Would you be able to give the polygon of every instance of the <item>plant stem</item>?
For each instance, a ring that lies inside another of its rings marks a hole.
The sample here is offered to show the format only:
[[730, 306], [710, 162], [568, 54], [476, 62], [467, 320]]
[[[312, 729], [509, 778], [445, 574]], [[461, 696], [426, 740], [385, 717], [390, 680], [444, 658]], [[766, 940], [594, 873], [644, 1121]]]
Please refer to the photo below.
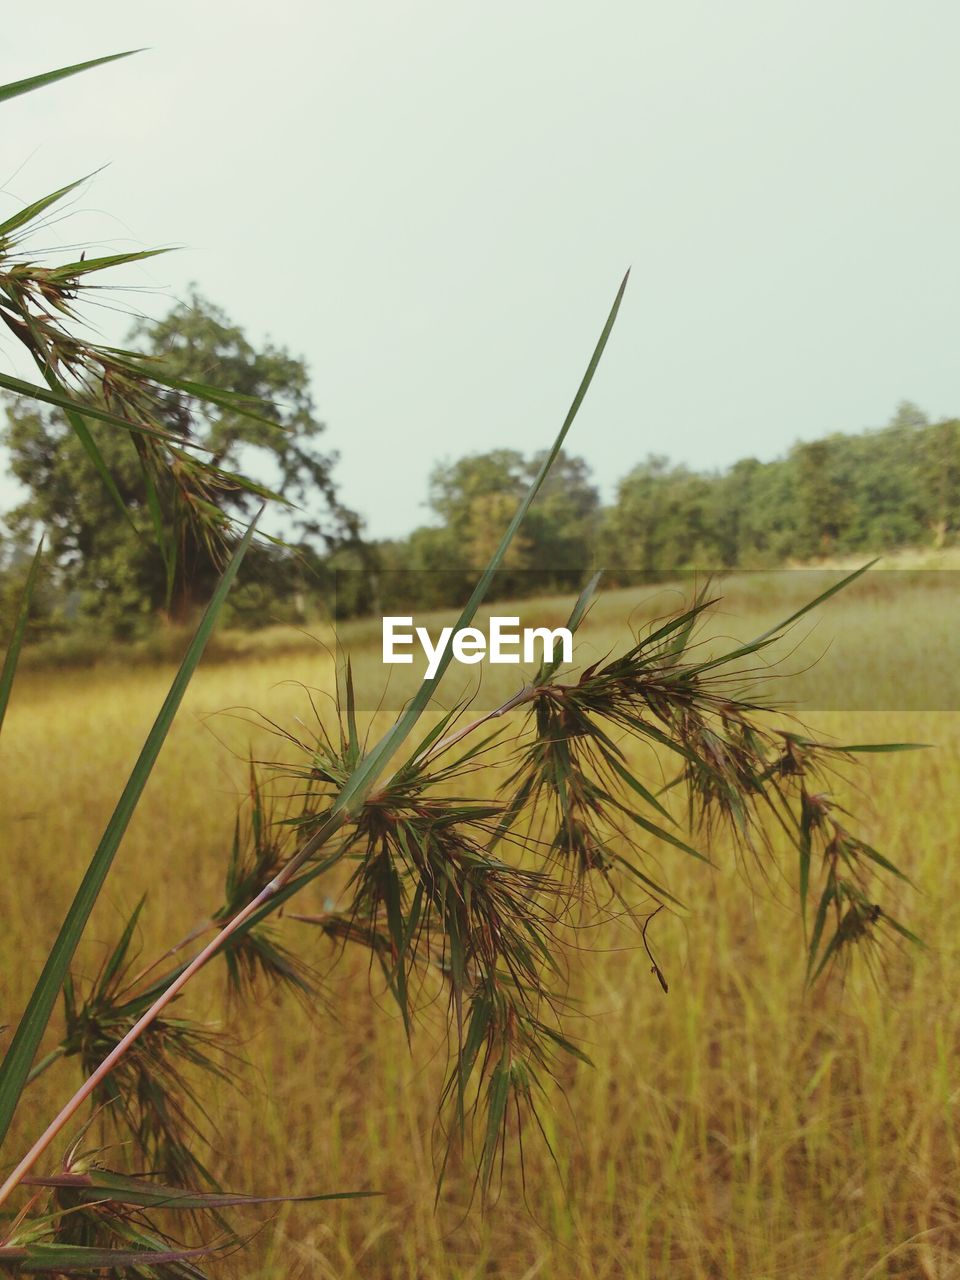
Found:
[[416, 763], [422, 763], [452, 746], [486, 723], [507, 713], [520, 705], [534, 700], [544, 686], [543, 685], [526, 686], [515, 695], [496, 708], [470, 722], [457, 731], [439, 740], [416, 758]]
[[[177, 996], [190, 980], [223, 946], [225, 942], [264, 907], [290, 880], [297, 871], [349, 820], [352, 810], [362, 805], [365, 796], [360, 792], [351, 805], [333, 809], [327, 819], [275, 876], [251, 901], [226, 923], [202, 949], [171, 981], [64, 1106], [0, 1187], [0, 1206], [4, 1203], [48, 1147], [146, 1029]], [[437, 742], [421, 758], [426, 758], [450, 747], [484, 724], [535, 698], [543, 686], [527, 686], [498, 707]], [[50, 1064], [45, 1058], [34, 1069], [35, 1075]], [[162, 959], [178, 951], [184, 942], [169, 950]], [[195, 932], [201, 932], [205, 926], [199, 926]], [[50, 1059], [60, 1054], [58, 1049]]]
[[349, 814], [344, 809], [330, 815], [323, 825], [268, 884], [218, 932], [158, 997], [123, 1037], [59, 1112], [0, 1187], [0, 1205], [2, 1205], [43, 1153], [146, 1029], [176, 997], [187, 983], [222, 947], [227, 940], [286, 884], [299, 867], [347, 822]]

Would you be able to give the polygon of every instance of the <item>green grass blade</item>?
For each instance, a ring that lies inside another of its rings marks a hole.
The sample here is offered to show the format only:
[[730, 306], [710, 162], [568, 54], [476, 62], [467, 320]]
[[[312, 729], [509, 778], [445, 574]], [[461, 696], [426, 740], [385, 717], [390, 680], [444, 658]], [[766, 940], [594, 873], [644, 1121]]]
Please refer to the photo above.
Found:
[[66, 283], [86, 275], [141, 261], [171, 252], [173, 248], [169, 247], [119, 253], [90, 258], [80, 259], [48, 269], [48, 277], [57, 282]]
[[42, 402], [67, 411], [82, 413], [84, 417], [91, 418], [134, 432], [160, 439], [166, 443], [187, 444], [192, 443], [174, 433], [150, 427], [143, 423], [128, 419], [65, 392], [46, 387], [0, 372], [0, 387], [22, 397]]
[[16, 213], [0, 224], [0, 239], [8, 240], [13, 232], [26, 225], [54, 204], [76, 189], [89, 178], [81, 178], [33, 202]]
[[[566, 625], [573, 635], [576, 631], [586, 614], [599, 586], [603, 571], [599, 570], [591, 578], [582, 590], [575, 603]], [[533, 681], [534, 684], [540, 684], [551, 678], [559, 669], [562, 664], [562, 658], [555, 659], [548, 663], [545, 658], [539, 671]]]
[[93, 464], [109, 494], [123, 517], [135, 533], [139, 532], [95, 441], [78, 409], [76, 402], [71, 400], [67, 391], [55, 371], [44, 342], [38, 331], [35, 320], [25, 308], [21, 307], [21, 312], [24, 322], [35, 339], [31, 351], [34, 359], [52, 393], [65, 397], [66, 402], [63, 406], [63, 412]]
[[72, 65], [15, 82], [0, 86], [0, 102], [47, 86], [60, 80], [90, 69], [128, 57], [143, 50], [136, 49], [95, 59]]
[[[139, 531], [94, 438], [76, 404], [69, 407], [63, 405], [63, 411], [71, 427], [91, 461], [107, 491], [121, 515], [135, 533], [139, 535]], [[49, 368], [43, 368], [44, 377], [52, 391], [67, 395], [62, 385]]]
[[752, 640], [719, 657], [697, 665], [692, 670], [698, 674], [752, 654], [758, 650], [767, 646], [784, 633], [786, 629], [831, 597], [845, 589], [877, 563], [878, 557], [852, 572], [808, 602], [791, 615]]
[[28, 620], [30, 607], [38, 576], [43, 542], [41, 538], [31, 565], [20, 603], [17, 617], [0, 674], [0, 730], [2, 728]]
[[[52, 1243], [36, 1243], [20, 1247], [6, 1246], [0, 1247], [0, 1265], [16, 1274], [45, 1276], [109, 1274], [113, 1275], [130, 1273], [134, 1267], [139, 1275], [154, 1275], [159, 1273], [145, 1268], [169, 1267], [213, 1252], [212, 1248], [153, 1250], [126, 1250], [87, 1246]], [[203, 1274], [191, 1268], [186, 1274], [198, 1276]]]
[[810, 868], [812, 852], [812, 838], [815, 814], [805, 791], [801, 800], [801, 811], [798, 850], [799, 888], [802, 921], [805, 931], [807, 922], [807, 905], [809, 890]]
[[164, 566], [165, 578], [165, 598], [167, 610], [171, 607], [175, 583], [177, 552], [176, 543], [167, 537], [159, 496], [147, 459], [139, 441], [136, 441], [141, 472], [144, 482], [148, 509], [156, 543]]
[[[622, 281], [592, 356], [559, 432], [541, 466], [455, 625], [454, 631], [469, 626], [509, 548], [514, 537], [559, 453], [591, 383], [616, 320], [629, 277], [629, 270]], [[452, 658], [452, 649], [448, 646], [441, 658], [435, 675], [422, 683], [418, 691], [394, 726], [376, 745], [342, 790], [335, 805], [336, 812], [362, 799], [391, 756], [407, 737], [430, 701]]]
[[84, 1203], [110, 1202], [156, 1209], [185, 1210], [189, 1211], [288, 1203], [307, 1203], [336, 1200], [379, 1197], [382, 1193], [374, 1191], [350, 1191], [297, 1195], [270, 1195], [264, 1196], [226, 1192], [205, 1193], [157, 1184], [140, 1177], [132, 1177], [106, 1170], [93, 1169], [90, 1173], [53, 1175], [49, 1177], [26, 1177], [23, 1185], [68, 1190]]
[[17, 1106], [38, 1047], [82, 933], [193, 674], [199, 662], [255, 530], [254, 520], [224, 571], [112, 815], [65, 918], [0, 1069], [0, 1143], [4, 1137]]

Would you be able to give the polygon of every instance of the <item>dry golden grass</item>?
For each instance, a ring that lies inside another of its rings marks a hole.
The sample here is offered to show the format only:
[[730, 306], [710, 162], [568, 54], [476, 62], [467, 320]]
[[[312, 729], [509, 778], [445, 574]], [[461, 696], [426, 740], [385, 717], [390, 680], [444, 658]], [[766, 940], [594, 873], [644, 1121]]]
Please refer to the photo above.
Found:
[[[858, 777], [865, 835], [911, 874], [923, 892], [905, 891], [896, 906], [930, 945], [925, 953], [889, 949], [876, 987], [861, 966], [803, 996], [803, 941], [791, 894], [794, 868], [748, 885], [721, 841], [714, 850], [717, 873], [676, 855], [662, 858], [672, 887], [692, 905], [686, 919], [659, 917], [651, 935], [671, 990], [664, 996], [633, 931], [615, 926], [584, 932], [573, 980], [582, 1015], [571, 1026], [597, 1066], [571, 1069], [547, 1122], [559, 1169], [529, 1134], [523, 1169], [513, 1149], [498, 1204], [484, 1217], [470, 1208], [470, 1167], [455, 1168], [435, 1212], [432, 1124], [444, 1063], [439, 1025], [426, 1018], [408, 1054], [398, 1015], [361, 954], [335, 956], [315, 932], [292, 924], [304, 954], [328, 974], [327, 1005], [308, 1014], [289, 1000], [225, 1012], [221, 970], [213, 969], [187, 1001], [198, 1016], [229, 1020], [253, 1066], [242, 1090], [211, 1098], [219, 1129], [211, 1162], [224, 1183], [238, 1190], [306, 1192], [363, 1186], [382, 1189], [384, 1200], [283, 1208], [233, 1266], [244, 1276], [457, 1280], [484, 1277], [601, 1280], [686, 1277], [811, 1278], [960, 1277], [960, 958], [960, 787], [960, 714], [948, 711], [811, 711], [813, 726], [844, 741], [907, 739], [934, 742], [936, 751], [875, 758]], [[171, 670], [114, 665], [88, 672], [26, 672], [13, 698], [0, 751], [0, 835], [3, 845], [0, 1023], [14, 1021], [166, 688]], [[148, 788], [84, 943], [81, 968], [92, 971], [145, 887], [150, 894], [141, 943], [146, 959], [180, 937], [218, 901], [236, 803], [245, 786], [244, 752], [274, 754], [267, 732], [223, 709], [257, 707], [281, 722], [309, 712], [299, 683], [329, 688], [333, 665], [319, 647], [273, 654], [263, 653], [200, 670]], [[856, 655], [817, 676], [820, 706], [864, 705], [871, 669], [883, 704], [916, 702], [917, 680], [949, 679], [956, 607], [942, 589], [880, 582], [871, 593], [832, 603], [795, 665], [837, 633]], [[791, 605], [752, 576], [731, 586], [721, 629], [754, 634]], [[37, 1080], [16, 1123], [12, 1150], [40, 1129], [76, 1078], [67, 1061]], [[621, 640], [634, 596], [605, 597], [591, 619], [588, 641], [600, 652]], [[355, 651], [359, 682], [383, 681], [377, 651]], [[886, 626], [895, 661], [878, 638]]]

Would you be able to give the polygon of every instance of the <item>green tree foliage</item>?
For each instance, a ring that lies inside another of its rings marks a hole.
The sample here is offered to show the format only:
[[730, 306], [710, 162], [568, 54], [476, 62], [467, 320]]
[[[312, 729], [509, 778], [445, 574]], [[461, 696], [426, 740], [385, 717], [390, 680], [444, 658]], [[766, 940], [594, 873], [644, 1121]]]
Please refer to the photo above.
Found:
[[[126, 516], [116, 507], [82, 443], [55, 409], [11, 400], [4, 435], [14, 474], [29, 491], [26, 500], [7, 517], [11, 530], [21, 538], [43, 526], [70, 603], [80, 613], [97, 618], [116, 634], [128, 634], [162, 609], [175, 619], [188, 615], [209, 594], [220, 567], [219, 549], [205, 534], [204, 525], [174, 500], [174, 481], [152, 483], [135, 438], [98, 423], [90, 429], [126, 507]], [[139, 322], [129, 338], [171, 378], [181, 383], [209, 382], [263, 404], [259, 415], [239, 412], [229, 402], [204, 404], [201, 412], [186, 412], [186, 397], [172, 388], [165, 398], [164, 413], [170, 429], [203, 449], [209, 465], [222, 478], [219, 507], [241, 521], [249, 520], [260, 497], [257, 489], [231, 482], [241, 468], [256, 475], [289, 503], [289, 536], [327, 547], [356, 537], [358, 519], [339, 504], [332, 476], [335, 455], [317, 447], [324, 428], [316, 416], [304, 363], [269, 342], [259, 349], [218, 309], [195, 292], [159, 322]], [[295, 596], [300, 569], [292, 555], [268, 544], [251, 549], [243, 590], [233, 602], [234, 612], [273, 617], [272, 603]], [[171, 557], [152, 534], [157, 518], [177, 555]], [[193, 499], [198, 506], [214, 499], [200, 492]]]
[[616, 502], [608, 517], [606, 536], [611, 563], [620, 571], [651, 570], [697, 562], [703, 554], [708, 536], [710, 486], [705, 478], [683, 466], [672, 466], [666, 457], [651, 454], [619, 483]]
[[[489, 560], [507, 523], [543, 462], [542, 452], [527, 458], [518, 451], [501, 449], [465, 457], [455, 462], [437, 464], [430, 477], [429, 504], [442, 523], [442, 529], [420, 530], [405, 545], [415, 552], [416, 568], [452, 567], [469, 570]], [[599, 493], [591, 481], [589, 467], [582, 458], [560, 453], [543, 485], [537, 507], [527, 516], [504, 562], [498, 578], [499, 589], [507, 594], [523, 594], [532, 587], [547, 589], [566, 583], [567, 576], [589, 566], [593, 553], [599, 513]]]

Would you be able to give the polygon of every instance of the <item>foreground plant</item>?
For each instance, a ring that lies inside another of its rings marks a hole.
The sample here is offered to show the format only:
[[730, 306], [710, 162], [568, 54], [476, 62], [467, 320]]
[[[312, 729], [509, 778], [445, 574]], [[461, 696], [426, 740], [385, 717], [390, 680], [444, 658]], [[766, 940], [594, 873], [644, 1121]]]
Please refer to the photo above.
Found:
[[[508, 1136], [550, 1103], [549, 1082], [564, 1058], [587, 1060], [566, 1029], [572, 936], [614, 902], [641, 923], [679, 904], [659, 866], [672, 855], [707, 863], [726, 845], [770, 866], [784, 834], [797, 850], [796, 882], [806, 930], [806, 979], [812, 982], [859, 944], [890, 934], [914, 940], [877, 900], [882, 879], [903, 877], [892, 862], [861, 839], [828, 791], [831, 775], [861, 751], [906, 748], [818, 743], [763, 702], [738, 695], [746, 664], [770, 648], [805, 614], [864, 571], [860, 570], [754, 641], [716, 654], [698, 644], [701, 626], [717, 602], [705, 597], [640, 635], [624, 650], [578, 673], [550, 663], [502, 706], [463, 724], [460, 707], [424, 729], [421, 721], [451, 660], [449, 648], [386, 735], [370, 747], [360, 738], [349, 662], [336, 712], [303, 737], [286, 736], [285, 762], [251, 767], [250, 793], [228, 852], [224, 900], [149, 967], [137, 971], [130, 951], [141, 908], [131, 918], [93, 983], [83, 985], [69, 973], [76, 948], [164, 738], [254, 530], [251, 525], [233, 556], [75, 898], [0, 1069], [0, 1140], [33, 1077], [60, 1056], [79, 1059], [85, 1079], [0, 1186], [0, 1205], [23, 1186], [32, 1195], [3, 1228], [0, 1264], [24, 1273], [201, 1276], [203, 1259], [229, 1236], [188, 1248], [161, 1231], [152, 1215], [160, 1209], [219, 1212], [247, 1199], [218, 1192], [201, 1156], [203, 1098], [196, 1075], [221, 1078], [240, 1068], [211, 1032], [170, 1010], [194, 975], [221, 956], [234, 998], [241, 1001], [267, 984], [312, 1004], [318, 1000], [316, 976], [282, 930], [290, 918], [313, 925], [337, 945], [361, 945], [379, 965], [412, 1039], [418, 1016], [441, 995], [449, 1029], [450, 1062], [440, 1102], [441, 1180], [452, 1149], [471, 1146], [482, 1195], [496, 1187]], [[151, 1176], [132, 1178], [78, 1158], [75, 1140], [57, 1173], [35, 1174], [39, 1162], [75, 1123], [87, 1103], [125, 1138]], [[598, 365], [627, 287], [624, 279], [566, 419], [455, 626], [468, 627], [560, 450]], [[289, 900], [347, 871], [346, 906], [269, 919]], [[58, 1048], [33, 1066], [60, 991], [66, 1019]], [[568, 626], [580, 628], [598, 585], [594, 578], [574, 604]], [[18, 628], [0, 685], [2, 715], [22, 634]], [[676, 774], [667, 788], [652, 782], [669, 760]], [[667, 990], [666, 966], [653, 961], [653, 976]]]

